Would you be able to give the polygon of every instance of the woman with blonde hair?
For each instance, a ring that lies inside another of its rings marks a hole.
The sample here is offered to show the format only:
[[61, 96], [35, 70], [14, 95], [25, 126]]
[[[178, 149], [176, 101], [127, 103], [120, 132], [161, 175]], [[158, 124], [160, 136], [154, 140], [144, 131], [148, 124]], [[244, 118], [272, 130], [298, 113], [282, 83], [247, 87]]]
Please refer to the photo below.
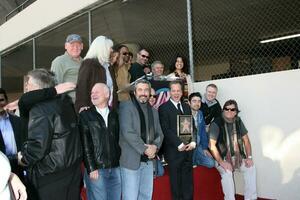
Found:
[[117, 95], [116, 90], [117, 92], [117, 87], [114, 70], [110, 65], [110, 55], [112, 52], [113, 43], [111, 39], [110, 39], [105, 36], [97, 36], [94, 40], [90, 46], [88, 51], [80, 67], [78, 75], [77, 87], [76, 92], [76, 98], [75, 105], [76, 111], [81, 111], [81, 109], [92, 106], [92, 103], [90, 97], [92, 88], [95, 83], [102, 83], [106, 84], [109, 88], [111, 92], [109, 103], [110, 107], [116, 107], [118, 102]]

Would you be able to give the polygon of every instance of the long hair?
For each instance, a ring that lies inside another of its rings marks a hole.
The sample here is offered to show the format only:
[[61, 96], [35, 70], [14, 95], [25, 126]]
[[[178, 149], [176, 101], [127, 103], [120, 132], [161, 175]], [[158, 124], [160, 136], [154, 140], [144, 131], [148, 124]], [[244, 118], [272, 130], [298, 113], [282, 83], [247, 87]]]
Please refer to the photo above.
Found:
[[110, 39], [105, 36], [97, 36], [91, 44], [87, 53], [84, 59], [90, 59], [97, 58], [100, 64], [102, 65], [109, 62], [111, 48], [113, 47], [113, 43], [111, 39]]
[[177, 54], [173, 59], [173, 61], [169, 69], [171, 71], [169, 72], [174, 72], [176, 69], [175, 65], [176, 65], [177, 58], [182, 58], [183, 64], [183, 66], [182, 71], [187, 74], [189, 73], [189, 67], [186, 57], [180, 54]]

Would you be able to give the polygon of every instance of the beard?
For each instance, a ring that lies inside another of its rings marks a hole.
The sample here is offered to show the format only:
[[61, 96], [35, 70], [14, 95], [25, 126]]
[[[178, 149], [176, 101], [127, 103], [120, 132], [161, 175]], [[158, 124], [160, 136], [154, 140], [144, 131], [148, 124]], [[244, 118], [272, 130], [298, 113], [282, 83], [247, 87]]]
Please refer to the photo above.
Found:
[[137, 98], [139, 102], [143, 104], [148, 102], [149, 98], [148, 100], [147, 96], [143, 95], [139, 96]]

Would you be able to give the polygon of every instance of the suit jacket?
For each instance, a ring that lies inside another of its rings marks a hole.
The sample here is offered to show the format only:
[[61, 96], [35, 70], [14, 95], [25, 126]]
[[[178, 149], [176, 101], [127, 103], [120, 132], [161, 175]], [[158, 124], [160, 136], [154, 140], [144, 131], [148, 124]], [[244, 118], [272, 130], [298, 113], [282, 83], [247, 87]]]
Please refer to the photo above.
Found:
[[[159, 115], [161, 127], [164, 134], [165, 139], [164, 142], [164, 154], [166, 158], [167, 162], [176, 160], [177, 159], [182, 159], [182, 157], [184, 157], [187, 152], [179, 152], [178, 150], [178, 146], [182, 143], [181, 139], [177, 136], [177, 115], [180, 115], [180, 111], [175, 107], [171, 100], [170, 100], [165, 103], [159, 107]], [[184, 115], [191, 115], [191, 110], [188, 104], [184, 103], [181, 103]], [[196, 142], [196, 134], [194, 130], [192, 141]]]
[[[9, 114], [9, 120], [12, 126], [12, 127], [14, 134], [15, 140], [17, 148], [17, 151], [19, 151], [21, 147], [22, 143], [21, 138], [21, 131], [20, 126], [21, 128], [21, 122], [19, 117], [11, 114]], [[6, 151], [4, 141], [1, 133], [0, 135], [0, 149], [5, 155]]]
[[[9, 120], [12, 126], [13, 131], [17, 148], [17, 152], [21, 150], [22, 145], [23, 141], [23, 136], [21, 130], [21, 121], [19, 117], [11, 114], [9, 114]], [[9, 156], [9, 159], [10, 163], [12, 172], [13, 172], [18, 175], [21, 179], [23, 178], [22, 167], [19, 166], [17, 160], [17, 154], [13, 156]], [[1, 132], [0, 137], [0, 150], [5, 154], [6, 154], [6, 150], [3, 138]]]
[[[141, 155], [143, 155], [146, 149], [145, 144], [141, 137], [141, 129], [139, 113], [137, 109], [131, 101], [120, 102], [119, 114], [120, 128], [120, 138], [119, 142], [121, 149], [120, 166], [130, 169], [135, 170], [139, 168], [140, 164]], [[158, 111], [152, 108], [154, 121], [154, 138], [152, 144], [155, 144], [160, 149], [163, 139], [163, 135], [159, 121]]]

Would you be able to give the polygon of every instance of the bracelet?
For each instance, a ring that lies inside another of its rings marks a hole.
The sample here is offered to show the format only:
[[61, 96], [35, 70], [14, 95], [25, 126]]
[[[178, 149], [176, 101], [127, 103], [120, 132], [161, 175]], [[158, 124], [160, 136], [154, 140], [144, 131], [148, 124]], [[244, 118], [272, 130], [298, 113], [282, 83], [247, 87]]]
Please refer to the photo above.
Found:
[[246, 158], [251, 159], [252, 159], [252, 156], [249, 156]]

